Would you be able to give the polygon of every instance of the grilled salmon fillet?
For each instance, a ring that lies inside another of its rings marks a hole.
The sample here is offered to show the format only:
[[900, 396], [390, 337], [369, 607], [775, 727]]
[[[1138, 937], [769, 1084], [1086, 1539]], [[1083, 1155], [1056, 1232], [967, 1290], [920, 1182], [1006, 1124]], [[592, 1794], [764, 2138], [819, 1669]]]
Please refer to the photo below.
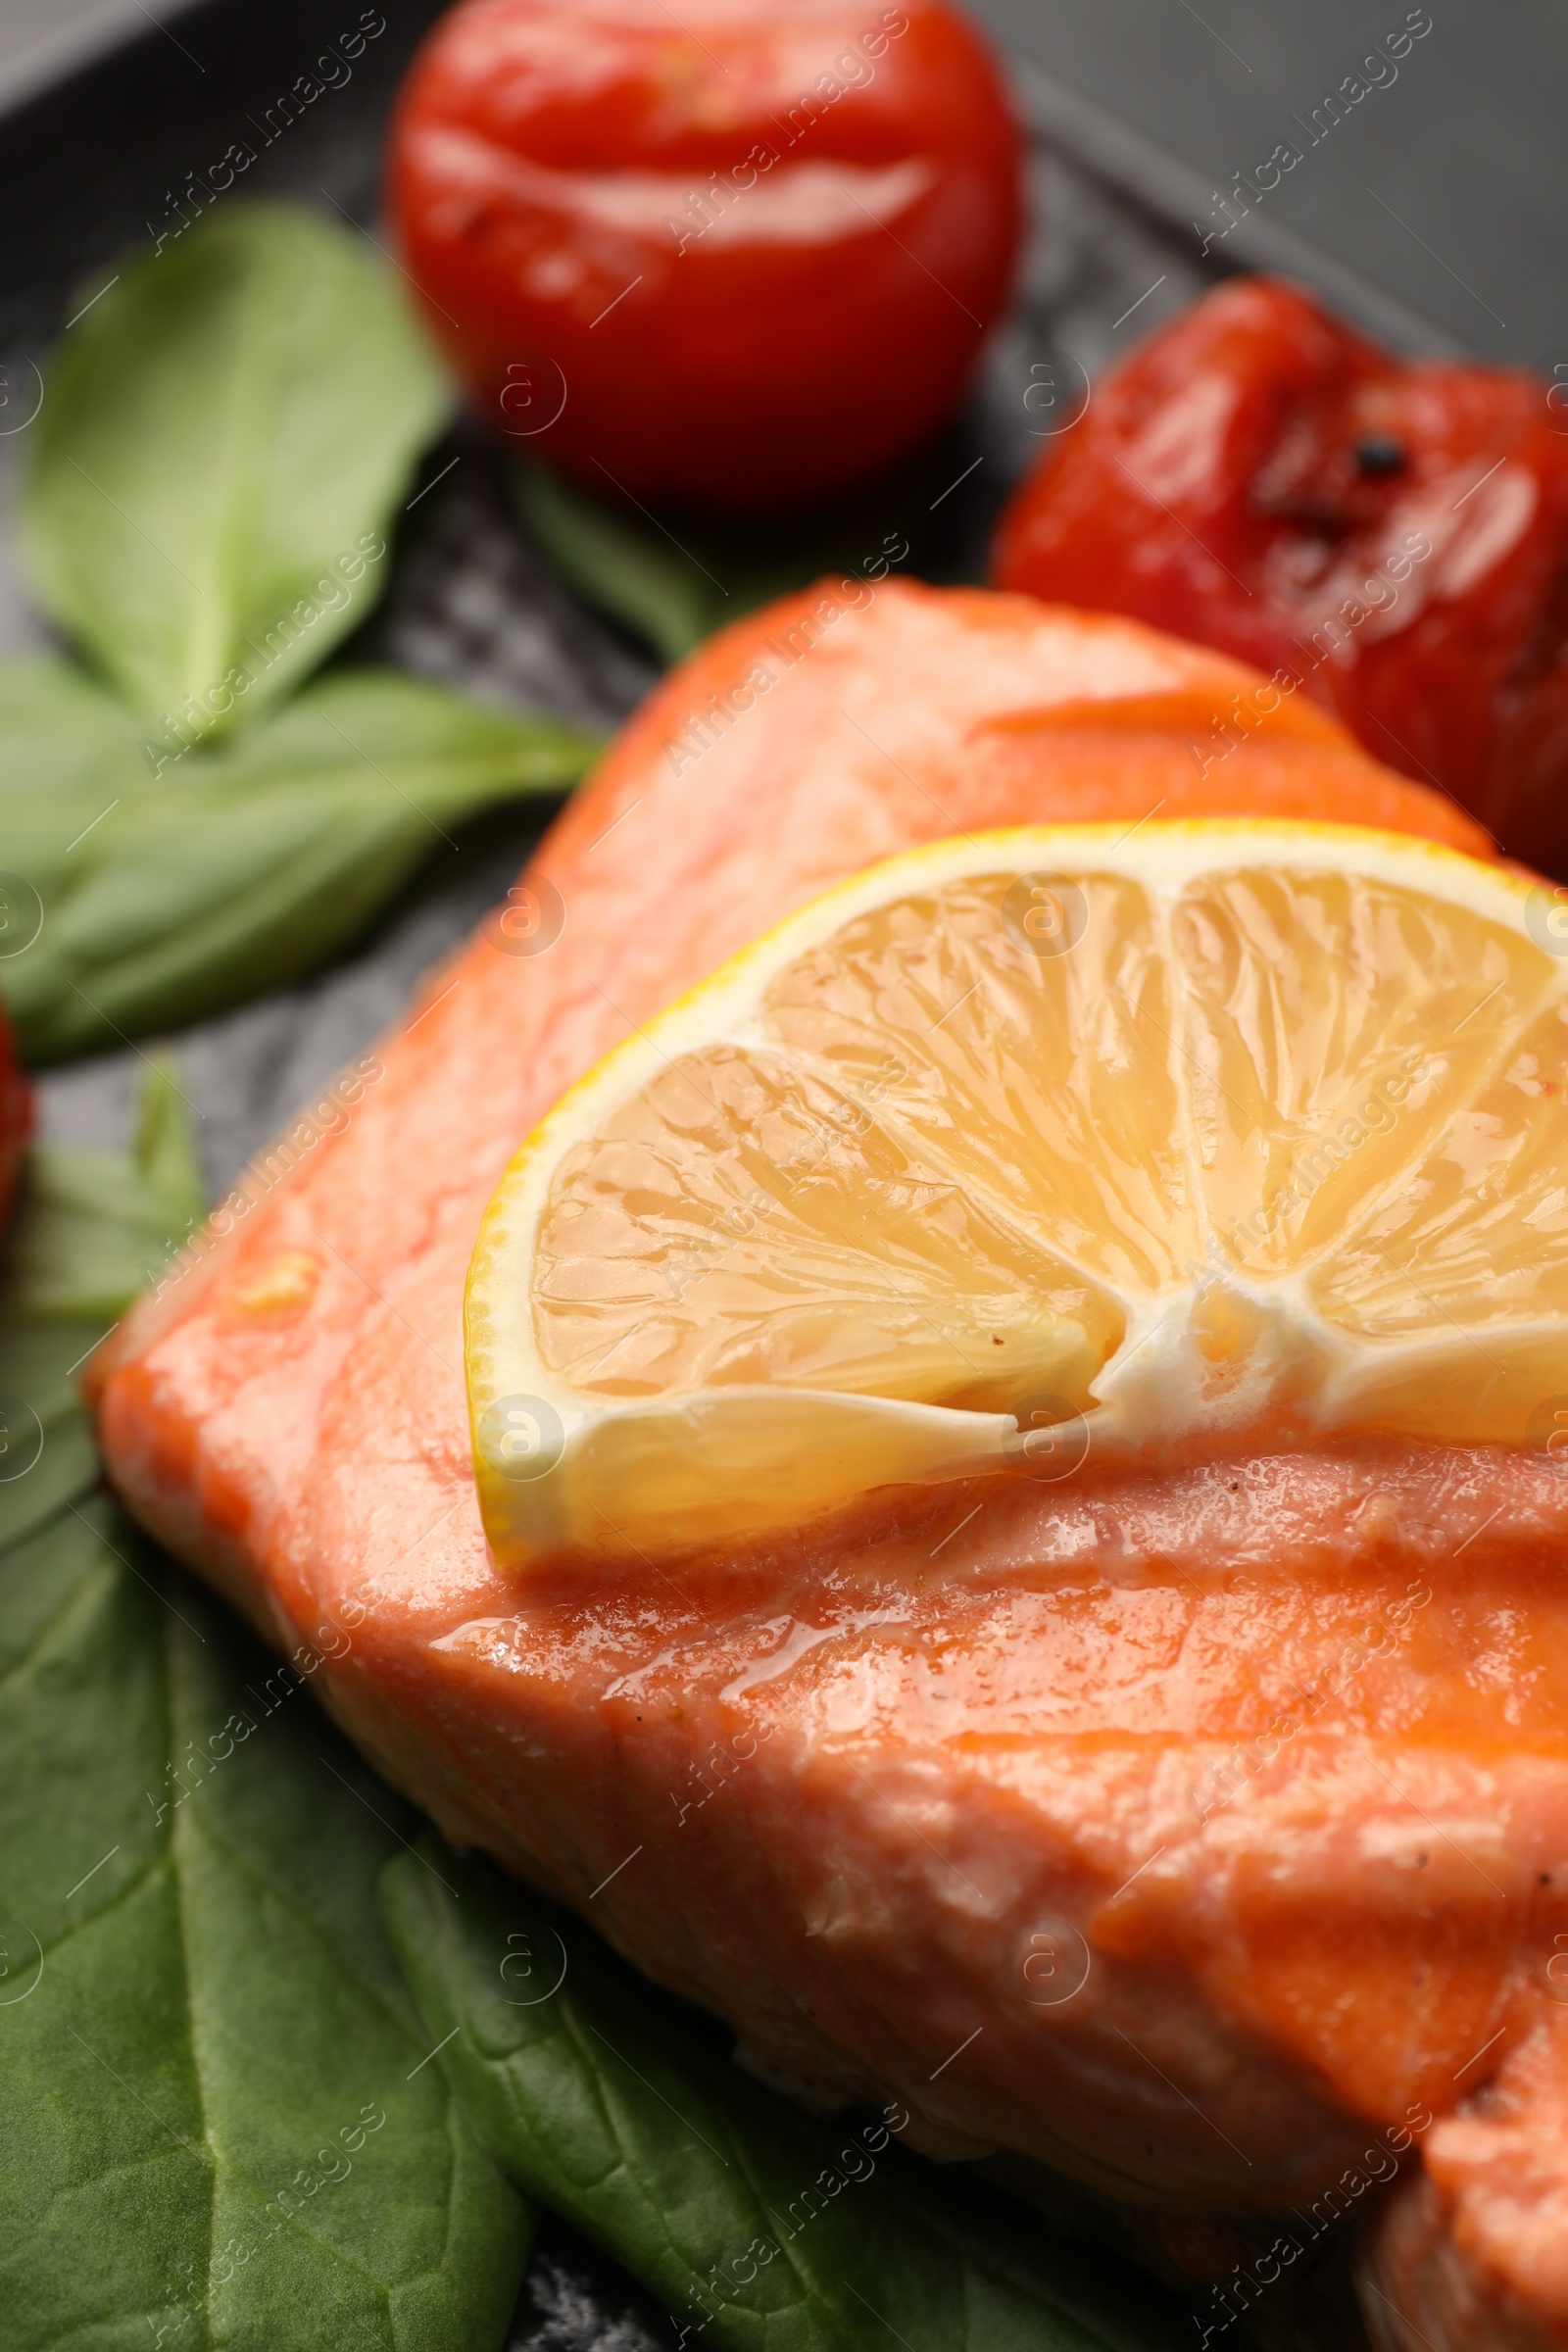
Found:
[[[1294, 2207], [1293, 2243], [1381, 2215], [1362, 2287], [1369, 2328], [1396, 2351], [1568, 2344], [1568, 1673], [1567, 1487], [1544, 1457], [1353, 1439], [1281, 1457], [1240, 1442], [1161, 1468], [1095, 1467], [1056, 1487], [1010, 1476], [873, 1494], [829, 1521], [720, 1552], [503, 1576], [488, 1556], [473, 1490], [463, 1371], [462, 1290], [481, 1211], [516, 1143], [571, 1081], [653, 1011], [817, 890], [898, 850], [966, 829], [1064, 818], [1296, 813], [1407, 829], [1485, 856], [1486, 838], [1454, 808], [1374, 764], [1320, 712], [1264, 695], [1242, 666], [1130, 624], [1004, 596], [887, 583], [819, 588], [719, 634], [653, 695], [542, 847], [523, 922], [494, 921], [430, 979], [333, 1132], [305, 1119], [255, 1164], [177, 1277], [138, 1306], [91, 1370], [105, 1459], [130, 1508], [286, 1649], [311, 1643], [324, 1701], [377, 1765], [445, 1829], [574, 1906], [654, 1978], [731, 2020], [750, 2061], [781, 2083], [829, 2098], [901, 2096], [933, 2153], [1011, 2150], [1147, 2206], [1264, 2215]], [[1216, 2341], [1297, 2256], [1278, 2252], [1213, 2293]]]

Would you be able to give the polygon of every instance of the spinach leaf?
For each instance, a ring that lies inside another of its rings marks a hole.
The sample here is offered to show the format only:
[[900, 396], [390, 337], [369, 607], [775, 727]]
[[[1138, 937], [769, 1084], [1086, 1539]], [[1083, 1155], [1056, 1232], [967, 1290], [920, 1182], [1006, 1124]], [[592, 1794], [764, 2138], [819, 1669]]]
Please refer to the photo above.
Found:
[[[341, 669], [313, 684], [281, 711], [237, 739], [192, 749], [152, 774], [114, 705], [66, 663], [0, 668], [0, 834], [14, 901], [36, 911], [15, 934], [26, 944], [0, 957], [0, 988], [29, 1060], [54, 1059], [186, 1022], [306, 974], [351, 943], [431, 850], [451, 852], [450, 828], [484, 808], [520, 794], [561, 790], [577, 780], [599, 748], [594, 739], [550, 720], [507, 714], [398, 672]], [[36, 740], [51, 744], [49, 770], [35, 782], [24, 752]]]
[[695, 2024], [640, 1982], [574, 1921], [461, 1863], [431, 1840], [393, 1862], [382, 1880], [387, 1919], [429, 2034], [474, 2125], [514, 2179], [607, 2248], [664, 2299], [680, 2326], [728, 2352], [857, 2352], [902, 2341], [909, 2352], [1170, 2352], [1188, 2333], [1175, 2305], [1130, 2278], [1092, 2271], [1043, 2221], [962, 2178], [905, 2157], [894, 2141], [902, 2109], [869, 2126], [810, 2120], [723, 2060]]
[[131, 1156], [61, 1146], [37, 1145], [24, 1167], [0, 1295], [0, 1316], [109, 1325], [156, 1275], [205, 1213], [207, 1201], [185, 1105], [171, 1065], [152, 1059], [141, 1097], [136, 1140]]
[[47, 375], [24, 514], [24, 545], [37, 601], [118, 686], [152, 733], [177, 751], [177, 722], [207, 733], [253, 719], [365, 618], [388, 573], [385, 534], [419, 452], [441, 426], [449, 396], [400, 289], [363, 239], [320, 216], [287, 204], [235, 201], [211, 214], [168, 252], [129, 262], [58, 350]]
[[[0, 1386], [11, 1430], [38, 1432], [30, 1462], [0, 1450], [0, 2303], [11, 2352], [42, 2352], [65, 2343], [243, 2352], [497, 2352], [526, 2258], [531, 2220], [474, 2137], [431, 2054], [376, 1911], [376, 1877], [416, 1824], [318, 1717], [305, 1687], [317, 1653], [280, 1668], [92, 1492], [96, 1466], [69, 1378], [97, 1326], [31, 1322], [18, 1309], [15, 1265], [0, 1334]], [[140, 1181], [172, 1200], [183, 1177], [168, 1102], [144, 1105]]]
[[910, 556], [910, 515], [928, 520], [925, 501], [904, 477], [839, 504], [830, 515], [789, 524], [720, 525], [709, 518], [660, 517], [643, 509], [596, 496], [540, 466], [519, 466], [514, 474], [514, 494], [520, 516], [540, 551], [574, 593], [648, 643], [667, 664], [681, 659], [713, 630], [830, 572], [874, 581]]

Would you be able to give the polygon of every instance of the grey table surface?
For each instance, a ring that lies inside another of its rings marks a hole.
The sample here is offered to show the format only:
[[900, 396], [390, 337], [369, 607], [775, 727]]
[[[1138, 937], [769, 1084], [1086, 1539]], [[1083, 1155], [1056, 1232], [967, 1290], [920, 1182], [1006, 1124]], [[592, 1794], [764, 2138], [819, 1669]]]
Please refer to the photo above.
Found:
[[[1289, 140], [1302, 155], [1257, 210], [1361, 273], [1476, 353], [1547, 367], [1568, 352], [1568, 194], [1561, 124], [1568, 88], [1568, 14], [1552, 0], [972, 0], [975, 9], [1012, 49], [1197, 169], [1214, 187], [1231, 186]], [[1401, 59], [1388, 57], [1386, 37], [1423, 20], [1431, 25]], [[1357, 75], [1366, 95], [1344, 100], [1343, 120], [1313, 113]]]

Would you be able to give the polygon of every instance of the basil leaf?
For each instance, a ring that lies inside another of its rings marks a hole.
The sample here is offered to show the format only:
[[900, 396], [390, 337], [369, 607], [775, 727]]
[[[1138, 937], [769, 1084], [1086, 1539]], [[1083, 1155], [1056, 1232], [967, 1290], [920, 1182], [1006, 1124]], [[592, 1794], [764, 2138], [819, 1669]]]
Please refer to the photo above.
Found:
[[[450, 848], [450, 828], [482, 808], [520, 794], [560, 790], [575, 782], [600, 748], [595, 740], [562, 724], [480, 707], [427, 682], [385, 670], [336, 670], [246, 735], [167, 760], [155, 776], [115, 726], [114, 708], [66, 663], [0, 671], [0, 834], [16, 899], [42, 910], [35, 938], [0, 959], [0, 987], [29, 1060], [49, 1060], [187, 1022], [314, 970], [355, 940], [430, 851]], [[57, 736], [53, 782], [35, 790], [22, 761], [6, 757], [12, 726], [27, 741], [52, 718]]]
[[903, 2155], [884, 2125], [819, 2124], [773, 2095], [719, 2056], [697, 2025], [639, 1981], [574, 1921], [455, 1860], [432, 1839], [393, 1863], [382, 1880], [387, 1921], [429, 2034], [473, 2123], [514, 2179], [603, 2245], [665, 2301], [678, 2325], [727, 2352], [853, 2352], [901, 2339], [910, 2352], [1172, 2352], [1189, 2334], [1177, 2305], [1110, 2264], [1093, 2270], [1036, 2215]]
[[0, 793], [4, 793], [7, 815], [0, 850], [9, 868], [14, 866], [20, 850], [10, 817], [30, 808], [49, 812], [49, 822], [64, 843], [73, 840], [79, 826], [69, 824], [66, 802], [84, 826], [106, 807], [105, 783], [110, 794], [150, 775], [150, 765], [140, 751], [142, 735], [131, 711], [72, 662], [42, 658], [0, 663]]
[[585, 601], [647, 642], [665, 663], [674, 663], [727, 618], [736, 618], [765, 600], [766, 590], [749, 597], [744, 589], [728, 589], [708, 575], [700, 559], [633, 511], [616, 508], [541, 467], [518, 467], [514, 476], [516, 507], [535, 544], [567, 585]]
[[347, 2344], [440, 2352], [496, 2352], [519, 2282], [529, 2234], [520, 2205], [475, 2141], [424, 2041], [374, 1911], [374, 1875], [411, 1824], [407, 1812], [322, 1725], [297, 1677], [243, 1640], [195, 1589], [146, 1555], [109, 1503], [88, 1498], [0, 1558], [0, 2092], [8, 2122], [0, 2163], [0, 2300], [13, 2352], [75, 2341], [221, 2345], [236, 2352], [339, 2352]]
[[214, 211], [168, 251], [122, 264], [119, 278], [74, 328], [49, 367], [24, 512], [24, 548], [36, 600], [119, 687], [149, 727], [177, 750], [176, 721], [210, 732], [253, 719], [365, 618], [388, 571], [384, 536], [421, 450], [441, 426], [449, 396], [400, 289], [365, 240], [333, 221], [292, 205], [235, 201]]
[[[96, 1471], [69, 1376], [96, 1329], [0, 1323], [0, 1391], [45, 1433], [33, 1465], [0, 1482], [0, 2304], [8, 2352], [43, 2352], [67, 2342], [196, 2352], [497, 2351], [527, 2256], [530, 2217], [476, 2141], [425, 2042], [376, 1909], [376, 1878], [415, 1821], [317, 1715], [302, 1671], [276, 1665], [89, 1489]], [[30, 1489], [42, 1511], [11, 1505]]]
[[205, 1213], [207, 1202], [185, 1100], [168, 1063], [151, 1060], [141, 1096], [136, 1142], [131, 1156], [45, 1144], [32, 1149], [24, 1169], [8, 1248], [0, 1316], [111, 1324], [157, 1274]]
[[104, 1331], [103, 1323], [29, 1323], [10, 1297], [0, 1314], [0, 1609], [4, 1608], [4, 1560], [9, 1548], [58, 1515], [67, 1500], [84, 1494], [98, 1479], [98, 1461], [74, 1387], [74, 1374]]
[[[929, 519], [923, 488], [908, 475], [839, 504], [828, 516], [788, 523], [724, 526], [676, 514], [667, 522], [643, 509], [611, 503], [539, 466], [518, 466], [514, 473], [514, 494], [520, 516], [541, 553], [576, 595], [647, 642], [669, 664], [682, 658], [712, 631], [776, 598], [833, 572], [874, 582], [910, 556], [910, 516]], [[926, 563], [926, 576], [939, 576], [941, 566]]]
[[172, 1062], [165, 1056], [150, 1056], [140, 1095], [131, 1165], [177, 1233], [204, 1217], [209, 1202], [192, 1119], [193, 1106], [179, 1088]]

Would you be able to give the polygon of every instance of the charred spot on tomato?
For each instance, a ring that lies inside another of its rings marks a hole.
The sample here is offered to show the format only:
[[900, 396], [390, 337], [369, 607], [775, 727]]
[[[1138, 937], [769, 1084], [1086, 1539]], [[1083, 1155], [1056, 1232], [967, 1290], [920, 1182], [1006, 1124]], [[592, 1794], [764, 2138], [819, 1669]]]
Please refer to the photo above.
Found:
[[1363, 480], [1348, 439], [1340, 402], [1299, 402], [1281, 418], [1274, 438], [1255, 466], [1248, 489], [1248, 512], [1264, 524], [1279, 526], [1283, 535], [1303, 534], [1306, 540], [1323, 542], [1325, 562], [1332, 560], [1345, 536], [1365, 519]]
[[1367, 479], [1382, 479], [1403, 470], [1407, 463], [1407, 451], [1401, 442], [1393, 435], [1372, 433], [1364, 436], [1353, 445], [1352, 456], [1355, 467], [1360, 476]]

